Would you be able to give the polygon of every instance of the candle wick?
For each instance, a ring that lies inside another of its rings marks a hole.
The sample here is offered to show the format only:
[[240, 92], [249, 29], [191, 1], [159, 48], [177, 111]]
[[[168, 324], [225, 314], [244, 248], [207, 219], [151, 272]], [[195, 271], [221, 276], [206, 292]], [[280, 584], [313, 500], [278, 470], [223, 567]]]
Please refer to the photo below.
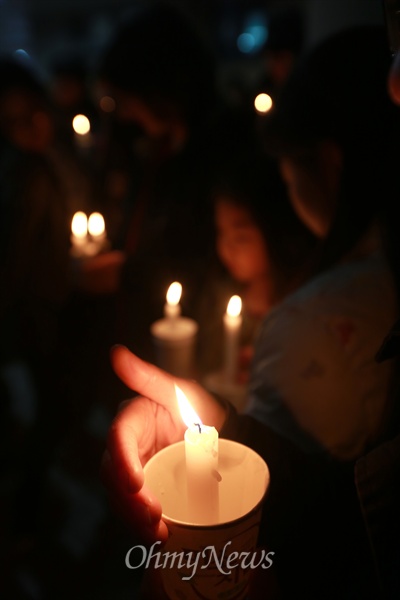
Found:
[[199, 432], [201, 435], [202, 431], [201, 433], [201, 427], [200, 423], [195, 423], [193, 424], [199, 428]]

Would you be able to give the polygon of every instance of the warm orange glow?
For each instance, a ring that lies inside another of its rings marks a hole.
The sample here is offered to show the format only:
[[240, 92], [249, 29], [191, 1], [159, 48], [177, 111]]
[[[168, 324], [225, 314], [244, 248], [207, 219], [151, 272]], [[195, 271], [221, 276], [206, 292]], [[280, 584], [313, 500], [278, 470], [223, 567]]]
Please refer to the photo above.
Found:
[[193, 427], [194, 424], [198, 424], [201, 425], [202, 423], [199, 417], [192, 407], [183, 391], [175, 384], [175, 389], [178, 403], [182, 418], [187, 427]]
[[93, 212], [89, 217], [88, 224], [88, 228], [89, 234], [95, 237], [103, 234], [105, 230], [105, 224], [103, 216], [97, 212]]
[[90, 132], [90, 122], [88, 118], [84, 115], [82, 114], [78, 114], [73, 118], [72, 125], [75, 132], [79, 135], [84, 135]]
[[167, 292], [166, 299], [168, 304], [174, 306], [176, 306], [179, 302], [181, 297], [182, 291], [182, 285], [178, 282], [173, 282], [169, 287]]
[[240, 297], [236, 295], [232, 296], [228, 304], [227, 309], [227, 314], [231, 317], [236, 317], [240, 315], [242, 307], [242, 301]]
[[114, 111], [116, 107], [116, 105], [115, 101], [112, 97], [108, 96], [104, 96], [100, 99], [99, 104], [101, 109], [105, 112], [109, 113]]
[[261, 93], [256, 96], [256, 97], [254, 101], [254, 104], [256, 111], [263, 114], [266, 113], [272, 108], [273, 102], [271, 96], [265, 93]]
[[71, 225], [71, 230], [74, 236], [78, 238], [83, 238], [87, 235], [88, 222], [86, 214], [81, 211], [79, 211], [74, 214]]

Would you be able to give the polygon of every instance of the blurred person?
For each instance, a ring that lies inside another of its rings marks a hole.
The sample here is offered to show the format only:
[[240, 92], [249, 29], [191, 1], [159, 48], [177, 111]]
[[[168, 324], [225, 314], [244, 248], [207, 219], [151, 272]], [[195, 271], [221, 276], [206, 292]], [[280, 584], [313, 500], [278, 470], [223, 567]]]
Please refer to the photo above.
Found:
[[[391, 198], [390, 178], [386, 174], [388, 156], [396, 152], [395, 139], [397, 116], [385, 93], [388, 58], [384, 31], [379, 28], [358, 28], [342, 32], [323, 44], [300, 63], [285, 87], [273, 113], [265, 118], [265, 138], [267, 146], [278, 159], [293, 207], [301, 220], [320, 241], [314, 252], [314, 264], [310, 272], [310, 281], [284, 302], [264, 330], [264, 345], [259, 343], [260, 359], [277, 340], [277, 348], [284, 348], [286, 336], [302, 340], [301, 349], [293, 348], [285, 356], [298, 376], [285, 380], [278, 364], [269, 363], [267, 371], [259, 372], [259, 386], [272, 386], [276, 393], [275, 404], [254, 403], [254, 414], [282, 433], [287, 426], [295, 437], [296, 426], [291, 417], [338, 458], [354, 458], [378, 441], [384, 429], [388, 409], [387, 396], [391, 378], [390, 365], [377, 365], [373, 359], [388, 326], [388, 321], [397, 309], [394, 281], [386, 259], [383, 255], [384, 245], [378, 222]], [[358, 41], [370, 45], [371, 60], [359, 65], [359, 57], [352, 47]], [[290, 407], [291, 415], [279, 414], [282, 401]], [[378, 123], [370, 116], [373, 111], [380, 111], [385, 115]], [[339, 367], [341, 375], [333, 386], [328, 380], [336, 377]], [[319, 396], [318, 407], [314, 399]]]
[[[60, 389], [59, 380], [64, 372], [59, 359], [60, 316], [66, 305], [69, 293], [69, 234], [66, 202], [53, 171], [40, 154], [13, 146], [3, 135], [0, 162], [0, 210], [1, 214], [0, 257], [0, 328], [1, 332], [0, 377], [3, 392], [3, 408], [7, 416], [5, 423], [8, 459], [4, 461], [5, 472], [13, 483], [3, 499], [7, 518], [6, 534], [9, 546], [14, 551], [21, 540], [30, 546], [37, 533], [37, 520], [44, 473], [65, 418], [61, 419], [53, 400]], [[18, 139], [23, 145], [31, 140], [23, 124], [18, 124]], [[3, 97], [0, 88], [0, 111]], [[26, 505], [27, 492], [30, 500]]]
[[67, 146], [74, 148], [75, 143], [74, 134], [72, 123], [75, 116], [79, 114], [83, 114], [89, 119], [92, 132], [96, 132], [98, 127], [99, 115], [96, 105], [92, 96], [94, 96], [89, 84], [89, 73], [83, 58], [67, 57], [54, 61], [50, 69], [50, 93], [55, 109], [55, 125], [57, 130], [57, 134]]
[[[385, 156], [394, 152], [398, 138], [395, 115], [380, 95], [386, 74], [384, 65], [388, 64], [381, 36], [367, 29], [362, 32], [349, 32], [331, 39], [310, 54], [288, 88], [291, 97], [306, 104], [303, 136], [317, 133], [310, 126], [310, 116], [318, 123], [319, 111], [327, 99], [319, 94], [326, 89], [316, 72], [336, 89], [342, 73], [347, 73], [343, 99], [339, 95], [336, 109], [345, 109], [360, 75], [370, 82], [367, 94], [356, 94], [356, 112], [349, 110], [352, 125], [347, 140], [340, 139], [343, 114], [338, 119], [322, 120], [330, 129], [319, 130], [317, 138], [312, 139], [306, 154], [288, 154], [288, 149], [310, 138], [300, 136], [290, 140], [279, 128], [291, 112], [287, 108], [275, 118], [274, 149], [279, 139], [286, 144], [279, 148], [285, 176], [291, 183], [290, 193], [294, 206], [312, 231], [321, 238], [321, 246], [316, 256], [313, 278], [268, 315], [258, 341], [250, 388], [260, 407], [270, 405], [270, 412], [237, 416], [229, 405], [219, 403], [193, 382], [178, 380], [202, 420], [218, 429], [221, 435], [246, 443], [265, 457], [271, 471], [271, 487], [264, 505], [261, 540], [276, 551], [276, 566], [282, 597], [291, 597], [300, 591], [312, 598], [377, 598], [383, 593], [382, 582], [377, 578], [354, 483], [354, 463], [362, 454], [383, 441], [390, 428], [388, 400], [391, 365], [374, 366], [373, 357], [396, 308], [393, 280], [384, 260], [373, 256], [379, 245], [360, 243], [379, 216], [374, 195], [384, 180], [386, 187], [379, 200], [382, 213], [386, 210], [393, 174], [386, 171]], [[125, 383], [141, 395], [122, 407], [109, 432], [108, 449], [103, 458], [103, 478], [125, 520], [150, 543], [156, 539], [166, 540], [168, 533], [161, 516], [161, 505], [144, 484], [142, 467], [153, 454], [167, 445], [183, 438], [184, 427], [178, 412], [173, 384], [175, 379], [129, 353], [125, 348], [116, 347], [112, 355], [115, 370]], [[269, 362], [304, 355], [305, 366], [310, 357], [307, 349], [315, 343], [317, 362], [329, 358], [331, 371], [323, 371], [311, 363], [303, 378], [303, 397], [308, 407], [302, 417], [300, 405], [295, 416], [278, 424], [277, 413], [288, 402], [292, 376], [288, 370], [297, 363], [290, 360], [285, 375], [289, 386], [279, 399], [274, 393], [275, 380], [257, 385], [269, 370]], [[288, 318], [287, 338], [277, 337], [279, 344], [288, 339], [284, 352], [268, 353], [274, 322], [279, 324], [280, 314]], [[360, 100], [376, 101], [379, 96], [379, 127], [375, 128], [375, 120], [364, 120], [370, 111]], [[373, 420], [364, 419], [363, 411], [375, 396], [377, 411]], [[310, 302], [313, 292], [320, 306], [326, 306], [329, 326], [316, 304]], [[335, 410], [343, 392], [346, 396], [346, 405], [338, 416]], [[340, 244], [331, 246], [331, 236], [338, 226], [340, 233]], [[301, 183], [312, 184], [313, 194], [300, 194]], [[330, 415], [336, 423], [334, 427], [326, 417], [329, 397], [332, 402]], [[319, 379], [326, 382], [330, 372], [329, 386], [323, 390], [316, 385]], [[371, 165], [371, 145], [381, 151]], [[308, 72], [313, 84], [303, 97]], [[357, 321], [358, 329], [347, 327], [349, 317]], [[297, 111], [293, 111], [298, 126], [304, 124]], [[294, 329], [295, 322], [304, 324], [304, 330]], [[360, 202], [353, 197], [359, 184]], [[357, 351], [364, 356], [358, 369]], [[392, 562], [387, 568], [391, 576], [395, 573]], [[311, 309], [308, 320], [304, 318], [307, 305]], [[391, 580], [389, 590], [397, 589]], [[323, 188], [325, 195], [314, 195]], [[366, 403], [360, 402], [364, 390]], [[320, 145], [325, 136], [329, 143]], [[341, 61], [339, 50], [346, 55]], [[272, 139], [271, 123], [268, 132]]]
[[0, 63], [0, 126], [4, 136], [12, 145], [20, 150], [42, 158], [42, 162], [46, 162], [61, 186], [67, 203], [67, 218], [72, 219], [72, 215], [78, 210], [88, 210], [93, 202], [93, 183], [74, 154], [69, 151], [58, 137], [56, 128], [54, 107], [44, 84], [33, 70], [11, 59], [5, 58]]
[[[70, 257], [71, 218], [74, 210], [90, 208], [89, 181], [72, 156], [65, 152], [56, 135], [51, 102], [35, 72], [7, 58], [0, 62], [0, 353], [0, 385], [2, 405], [2, 464], [0, 501], [2, 509], [2, 554], [7, 560], [0, 588], [0, 595], [15, 597], [22, 591], [23, 571], [28, 572], [41, 594], [58, 574], [58, 565], [53, 563], [50, 576], [42, 573], [36, 557], [45, 555], [55, 562], [57, 544], [66, 520], [81, 508], [82, 496], [73, 504], [64, 489], [63, 501], [58, 504], [59, 489], [51, 476], [55, 469], [60, 472], [60, 454], [66, 464], [74, 461], [74, 443], [84, 443], [86, 449], [102, 443], [83, 425], [93, 412], [108, 411], [101, 404], [103, 390], [112, 388], [112, 395], [118, 387], [109, 385], [109, 379], [114, 379], [108, 360], [110, 322], [114, 325], [107, 301], [112, 291], [112, 280], [104, 275], [111, 262], [113, 275], [122, 256], [111, 252], [90, 261], [85, 261], [75, 264]], [[96, 490], [93, 502], [98, 510], [102, 510], [102, 490]], [[101, 264], [101, 277], [93, 277], [94, 266], [98, 269]], [[63, 473], [61, 478], [65, 486], [71, 479]]]
[[202, 310], [209, 318], [198, 318], [202, 325], [200, 341], [205, 347], [200, 349], [200, 361], [202, 365], [214, 361], [214, 368], [220, 366], [222, 353], [222, 316], [230, 296], [237, 292], [243, 300], [241, 340], [242, 344], [239, 375], [241, 380], [247, 380], [247, 372], [254, 342], [261, 324], [267, 313], [298, 287], [307, 275], [308, 266], [315, 243], [315, 238], [301, 222], [291, 207], [283, 180], [279, 172], [277, 163], [266, 154], [255, 126], [254, 116], [241, 113], [232, 113], [223, 120], [214, 133], [214, 141], [210, 152], [213, 165], [213, 179], [211, 199], [213, 205], [216, 252], [219, 264], [206, 286], [207, 291], [200, 299]]
[[[388, 419], [385, 435], [380, 444], [358, 459], [355, 465], [355, 481], [360, 505], [374, 561], [374, 570], [379, 582], [379, 597], [391, 599], [400, 596], [400, 580], [399, 573], [400, 555], [398, 541], [400, 534], [400, 424], [399, 382], [400, 326], [398, 320], [386, 336], [377, 354], [377, 361], [395, 362], [396, 376], [391, 392], [392, 407]], [[393, 57], [387, 80], [387, 90], [390, 98], [395, 105], [400, 106], [400, 64], [398, 46], [400, 32], [398, 22], [396, 2], [385, 1], [388, 41]], [[393, 182], [390, 201], [383, 215], [383, 229], [385, 236], [385, 250], [394, 274], [397, 290], [400, 290], [400, 249], [398, 235], [397, 202], [398, 186]], [[388, 173], [396, 173], [399, 165], [398, 154], [394, 152], [386, 157]], [[397, 147], [400, 139], [397, 133]], [[378, 121], [384, 116], [380, 113]]]
[[[149, 325], [160, 316], [167, 288], [175, 279], [183, 284], [183, 309], [189, 317], [193, 314], [193, 307], [200, 290], [211, 252], [212, 216], [206, 200], [210, 184], [208, 167], [209, 137], [215, 122], [218, 104], [215, 90], [213, 58], [192, 22], [180, 11], [166, 3], [157, 2], [137, 7], [121, 24], [104, 53], [99, 70], [105, 94], [115, 101], [115, 110], [112, 114], [113, 132], [119, 134], [106, 144], [105, 165], [105, 190], [112, 192], [103, 211], [111, 211], [115, 219], [113, 226], [115, 245], [126, 253], [127, 259], [121, 274], [119, 291], [120, 335], [143, 355], [152, 358], [149, 332]], [[123, 184], [115, 186], [116, 181]]]

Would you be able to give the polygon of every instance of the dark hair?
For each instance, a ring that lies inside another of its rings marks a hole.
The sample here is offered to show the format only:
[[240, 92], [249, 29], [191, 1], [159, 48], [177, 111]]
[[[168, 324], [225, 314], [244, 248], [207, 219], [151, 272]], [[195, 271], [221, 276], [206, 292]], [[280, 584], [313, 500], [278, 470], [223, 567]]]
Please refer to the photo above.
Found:
[[390, 178], [394, 174], [389, 172], [388, 166], [394, 155], [398, 155], [399, 138], [399, 115], [388, 97], [386, 80], [390, 62], [390, 57], [385, 30], [379, 27], [368, 26], [349, 29], [332, 36], [310, 51], [296, 66], [271, 113], [265, 118], [264, 137], [267, 148], [275, 157], [289, 157], [306, 165], [308, 160], [311, 169], [313, 153], [317, 150], [319, 141], [328, 140], [336, 142], [343, 153], [343, 171], [338, 209], [331, 231], [322, 246], [315, 269], [320, 270], [334, 263], [349, 251], [368, 229], [390, 200]]
[[164, 2], [159, 2], [137, 8], [118, 30], [105, 52], [99, 71], [101, 77], [116, 87], [139, 96], [146, 102], [155, 106], [166, 101], [173, 102], [180, 110], [184, 117], [190, 121], [197, 119], [214, 101], [215, 84], [214, 79], [214, 59], [194, 26], [180, 11]]

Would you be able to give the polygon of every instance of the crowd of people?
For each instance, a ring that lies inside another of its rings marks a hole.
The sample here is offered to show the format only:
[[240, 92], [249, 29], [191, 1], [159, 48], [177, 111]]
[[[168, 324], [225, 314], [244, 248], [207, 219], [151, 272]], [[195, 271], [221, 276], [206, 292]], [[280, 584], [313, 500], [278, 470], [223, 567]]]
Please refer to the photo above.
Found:
[[[237, 413], [228, 396], [215, 396], [197, 382], [178, 380], [203, 422], [216, 427], [220, 436], [244, 443], [259, 453], [268, 465], [272, 479], [263, 506], [259, 545], [274, 550], [276, 558], [264, 597], [273, 600], [295, 597], [361, 599], [396, 598], [399, 591], [399, 435], [397, 329], [400, 262], [396, 228], [397, 168], [400, 158], [400, 116], [395, 74], [387, 85], [391, 60], [385, 27], [354, 27], [338, 32], [295, 58], [285, 74], [271, 112], [261, 117], [247, 106], [231, 106], [219, 92], [215, 59], [192, 23], [164, 2], [138, 8], [116, 31], [105, 50], [94, 78], [97, 96], [78, 84], [67, 93], [65, 85], [83, 77], [79, 65], [55, 66], [53, 86], [46, 86], [29, 68], [7, 58], [0, 62], [0, 122], [1, 290], [0, 294], [2, 423], [1, 525], [8, 568], [6, 590], [16, 598], [88, 597], [121, 598], [140, 583], [124, 567], [124, 554], [136, 538], [149, 543], [168, 538], [160, 503], [143, 484], [143, 466], [156, 451], [183, 438], [184, 430], [174, 394], [175, 376], [156, 368], [149, 325], [162, 315], [166, 289], [174, 279], [183, 283], [182, 311], [198, 322], [197, 380], [222, 364], [222, 315], [232, 290], [241, 293], [245, 319], [238, 377], [247, 390], [246, 410]], [[97, 255], [78, 258], [71, 253], [71, 218], [77, 210], [104, 214], [110, 246]], [[81, 111], [91, 117], [92, 136], [85, 146], [73, 132], [70, 118]], [[123, 524], [112, 515], [98, 472], [103, 447], [101, 479]]]

